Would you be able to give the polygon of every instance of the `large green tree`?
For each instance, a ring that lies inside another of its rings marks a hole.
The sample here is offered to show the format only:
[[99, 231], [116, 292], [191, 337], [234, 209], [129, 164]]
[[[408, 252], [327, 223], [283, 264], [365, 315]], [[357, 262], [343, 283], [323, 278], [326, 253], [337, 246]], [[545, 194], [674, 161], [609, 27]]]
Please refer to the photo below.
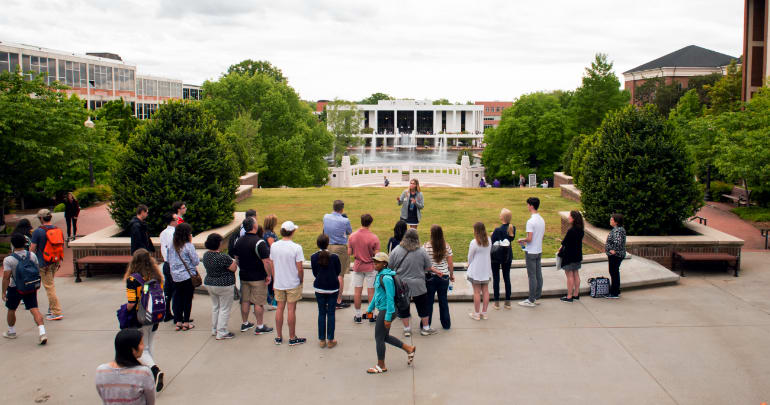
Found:
[[266, 163], [267, 157], [265, 152], [265, 148], [262, 143], [263, 139], [260, 135], [260, 122], [253, 119], [250, 116], [242, 114], [230, 122], [224, 131], [225, 138], [236, 159], [238, 170], [241, 175], [247, 172], [264, 172], [266, 168]]
[[282, 70], [267, 61], [247, 59], [237, 64], [232, 65], [227, 69], [227, 74], [234, 73], [238, 73], [248, 75], [263, 74], [268, 76], [279, 82], [286, 83], [287, 79], [283, 74]]
[[613, 63], [609, 61], [606, 54], [598, 53], [590, 66], [586, 68], [582, 81], [581, 86], [576, 89], [570, 100], [569, 112], [573, 134], [589, 134], [594, 132], [599, 126], [607, 113], [620, 108], [627, 104], [630, 96], [628, 92], [620, 89], [620, 81], [613, 71]]
[[326, 109], [327, 113], [327, 127], [334, 137], [333, 151], [333, 155], [335, 162], [340, 161], [342, 156], [348, 147], [357, 145], [360, 140], [357, 136], [360, 132], [363, 118], [361, 113], [357, 108], [355, 104], [339, 100], [335, 100], [327, 105]]
[[359, 104], [374, 104], [374, 105], [378, 104], [379, 99], [380, 100], [391, 100], [395, 99], [387, 94], [380, 92], [376, 92], [360, 101]]
[[737, 66], [736, 62], [733, 61], [728, 65], [726, 75], [723, 77], [712, 86], [705, 86], [711, 105], [706, 111], [708, 114], [717, 115], [726, 112], [730, 112], [739, 111], [742, 107], [741, 97], [742, 75], [741, 68]]
[[662, 77], [657, 77], [648, 79], [641, 85], [636, 88], [634, 98], [636, 103], [641, 105], [650, 104], [654, 105], [663, 116], [668, 116], [669, 112], [675, 107], [679, 100], [685, 92], [681, 84], [675, 81], [667, 85], [665, 81]]
[[95, 112], [96, 120], [101, 120], [106, 122], [106, 129], [117, 133], [117, 139], [124, 145], [130, 136], [139, 124], [139, 120], [134, 115], [131, 106], [126, 104], [121, 97], [120, 99], [107, 102]]

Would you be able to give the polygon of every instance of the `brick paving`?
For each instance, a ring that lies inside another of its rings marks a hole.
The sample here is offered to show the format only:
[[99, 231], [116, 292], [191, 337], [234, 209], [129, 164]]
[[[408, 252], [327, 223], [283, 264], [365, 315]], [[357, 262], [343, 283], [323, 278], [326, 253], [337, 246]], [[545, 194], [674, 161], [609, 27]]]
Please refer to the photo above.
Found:
[[[78, 220], [78, 235], [83, 236], [99, 230], [114, 224], [114, 222], [110, 216], [107, 207], [107, 203], [86, 208], [81, 210]], [[57, 275], [59, 277], [70, 277], [74, 275], [74, 269], [71, 249], [65, 248], [62, 265]], [[66, 224], [63, 217], [59, 220], [54, 220], [54, 225], [62, 229], [66, 234]]]
[[708, 226], [744, 240], [744, 250], [751, 250], [760, 251], [764, 250], [764, 238], [761, 236], [760, 231], [749, 222], [742, 219], [730, 211], [734, 206], [730, 204], [718, 202], [709, 202], [699, 211], [698, 215], [708, 220]]

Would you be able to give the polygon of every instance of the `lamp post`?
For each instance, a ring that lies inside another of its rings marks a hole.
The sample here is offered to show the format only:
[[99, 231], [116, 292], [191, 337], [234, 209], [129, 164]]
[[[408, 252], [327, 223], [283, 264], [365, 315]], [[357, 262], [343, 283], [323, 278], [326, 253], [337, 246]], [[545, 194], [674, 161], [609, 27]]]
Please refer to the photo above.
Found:
[[[90, 186], [94, 188], [95, 182], [93, 170], [92, 158], [89, 152], [89, 166]], [[96, 126], [89, 116], [87, 120], [83, 123], [86, 128], [92, 129]]]

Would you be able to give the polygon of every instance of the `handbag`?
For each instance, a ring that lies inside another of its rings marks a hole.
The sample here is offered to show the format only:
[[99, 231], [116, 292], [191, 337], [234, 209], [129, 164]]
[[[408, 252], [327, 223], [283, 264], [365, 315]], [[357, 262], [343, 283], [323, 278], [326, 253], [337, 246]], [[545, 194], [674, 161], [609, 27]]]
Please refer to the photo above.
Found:
[[192, 273], [185, 262], [178, 249], [175, 249], [178, 255], [186, 270], [190, 276], [190, 279], [194, 288], [196, 288], [202, 285], [203, 284], [202, 279], [199, 273], [197, 272], [194, 274]]
[[509, 240], [504, 240], [502, 241], [498, 241], [493, 243], [491, 247], [490, 252], [491, 260], [498, 263], [506, 263], [513, 259], [509, 256], [511, 252], [511, 246]]
[[555, 258], [556, 265], [555, 270], [560, 270], [562, 266], [562, 257], [557, 254]]

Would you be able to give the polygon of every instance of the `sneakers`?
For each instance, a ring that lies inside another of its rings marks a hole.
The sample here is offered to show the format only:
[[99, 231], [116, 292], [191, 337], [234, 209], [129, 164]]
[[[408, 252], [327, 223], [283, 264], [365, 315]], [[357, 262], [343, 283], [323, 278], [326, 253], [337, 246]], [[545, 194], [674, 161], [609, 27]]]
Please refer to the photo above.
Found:
[[328, 340], [327, 347], [330, 349], [336, 346], [339, 343], [335, 340], [330, 340], [329, 342]]
[[573, 302], [573, 298], [569, 298], [565, 296], [564, 296], [560, 298], [560, 301], [565, 302]]
[[423, 336], [427, 336], [436, 334], [439, 332], [436, 330], [431, 328], [427, 329], [421, 328], [420, 333]]
[[480, 315], [482, 320], [488, 320], [488, 317], [487, 313], [481, 313]]
[[500, 306], [498, 302], [496, 302], [493, 304], [493, 308], [496, 310], [499, 310], [500, 308]]
[[293, 346], [300, 345], [306, 343], [306, 338], [295, 337], [295, 338], [289, 340], [289, 346]]
[[259, 335], [269, 333], [273, 331], [273, 328], [264, 325], [261, 327], [255, 328], [255, 335]]
[[282, 338], [278, 337], [277, 336], [274, 340], [275, 345], [281, 345], [283, 341]]
[[511, 305], [510, 301], [506, 301], [504, 305], [504, 308], [508, 310], [512, 309], [512, 305]]
[[241, 324], [240, 330], [241, 332], [245, 332], [254, 327], [255, 325], [252, 323], [248, 322], [244, 324]]
[[228, 332], [228, 333], [222, 336], [218, 336], [217, 335], [216, 340], [221, 340], [232, 339], [236, 336], [231, 332]]
[[607, 295], [606, 298], [609, 299], [618, 299], [621, 297], [618, 295]]
[[403, 332], [404, 337], [411, 337], [411, 329], [404, 329]]
[[357, 324], [361, 324], [363, 322], [362, 318], [363, 320], [362, 316], [355, 316], [354, 314], [353, 321], [353, 322]]
[[59, 314], [60, 315], [48, 314], [50, 315], [46, 315], [46, 320], [51, 321], [56, 321], [61, 320], [63, 319], [63, 315]]
[[581, 298], [578, 296], [573, 296], [572, 298], [575, 300], [579, 300]]
[[16, 332], [11, 332], [7, 331], [3, 333], [3, 337], [9, 339], [16, 339], [17, 337], [17, 336]]
[[481, 319], [481, 316], [478, 314], [473, 312], [469, 312], [468, 315], [471, 319], [478, 321], [482, 320]]
[[158, 366], [156, 365], [151, 368], [154, 377], [155, 387], [156, 392], [160, 392], [163, 389], [164, 385], [163, 381], [164, 377], [164, 373], [160, 370]]
[[530, 301], [528, 300], [530, 299], [527, 299], [523, 300], [518, 303], [520, 306], [529, 307], [535, 307], [535, 304]]
[[44, 333], [39, 335], [39, 345], [45, 345], [47, 342], [47, 335]]

